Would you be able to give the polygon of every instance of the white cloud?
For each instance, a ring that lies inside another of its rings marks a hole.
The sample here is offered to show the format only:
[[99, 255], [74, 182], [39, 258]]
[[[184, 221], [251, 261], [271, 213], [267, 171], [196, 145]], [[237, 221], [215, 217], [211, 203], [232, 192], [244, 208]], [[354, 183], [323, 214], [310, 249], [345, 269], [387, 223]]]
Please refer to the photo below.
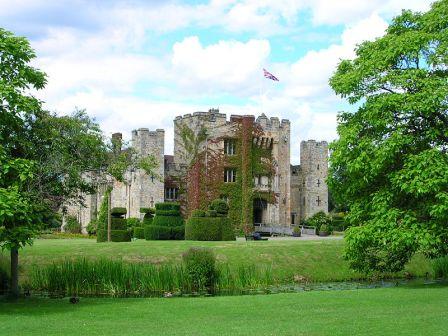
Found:
[[207, 46], [202, 46], [197, 36], [187, 37], [182, 42], [174, 43], [173, 50], [172, 63], [174, 67], [173, 70], [179, 78], [179, 81], [182, 86], [189, 87], [194, 91], [200, 89], [203, 91], [217, 91], [225, 89], [226, 91], [237, 92], [244, 90], [255, 77], [259, 76], [264, 63], [266, 62], [270, 52], [270, 46], [268, 40], [250, 40], [246, 43], [232, 40], [228, 41], [219, 41], [218, 43]]

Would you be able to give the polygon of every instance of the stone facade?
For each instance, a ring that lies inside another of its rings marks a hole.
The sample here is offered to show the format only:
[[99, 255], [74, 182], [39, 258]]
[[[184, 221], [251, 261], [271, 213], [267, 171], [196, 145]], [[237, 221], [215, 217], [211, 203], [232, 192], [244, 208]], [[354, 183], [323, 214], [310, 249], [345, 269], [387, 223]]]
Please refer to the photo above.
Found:
[[[253, 142], [260, 146], [267, 146], [271, 149], [275, 172], [273, 176], [253, 176], [255, 188], [259, 191], [272, 191], [275, 195], [275, 202], [260, 205], [259, 208], [254, 200], [254, 224], [289, 226], [295, 224], [319, 211], [328, 211], [328, 189], [325, 182], [328, 166], [328, 146], [326, 142], [306, 141], [301, 142], [300, 166], [290, 166], [290, 151], [291, 145], [290, 122], [284, 119], [280, 121], [277, 117], [268, 118], [263, 114], [256, 119], [252, 116], [248, 116], [262, 129], [262, 135]], [[224, 139], [231, 136], [237, 119], [242, 117], [232, 115], [229, 119], [217, 109], [212, 109], [207, 112], [198, 112], [176, 117], [174, 121], [174, 155], [164, 155], [164, 130], [149, 131], [146, 127], [132, 131], [132, 146], [138, 156], [154, 155], [158, 160], [157, 176], [149, 176], [140, 169], [126, 172], [124, 182], [114, 181], [111, 199], [112, 207], [124, 207], [128, 209], [127, 217], [141, 217], [140, 207], [153, 207], [155, 203], [179, 199], [179, 191], [175, 182], [185, 171], [190, 159], [184, 148], [180, 134], [182, 125], [186, 125], [196, 133], [204, 126], [207, 130], [207, 140], [200, 144], [200, 149], [205, 149], [211, 139], [221, 139], [212, 143], [224, 151]], [[85, 207], [68, 206], [68, 213], [77, 217], [84, 229], [90, 221], [96, 218], [106, 188], [102, 186], [96, 195], [85, 195]], [[113, 136], [121, 143], [121, 134], [116, 132]]]
[[328, 212], [328, 187], [326, 183], [326, 179], [328, 174], [328, 145], [326, 141], [318, 142], [312, 139], [308, 141], [302, 141], [300, 147], [300, 165], [295, 166], [291, 166], [291, 201], [292, 217], [294, 217], [294, 223], [307, 218], [320, 211]]

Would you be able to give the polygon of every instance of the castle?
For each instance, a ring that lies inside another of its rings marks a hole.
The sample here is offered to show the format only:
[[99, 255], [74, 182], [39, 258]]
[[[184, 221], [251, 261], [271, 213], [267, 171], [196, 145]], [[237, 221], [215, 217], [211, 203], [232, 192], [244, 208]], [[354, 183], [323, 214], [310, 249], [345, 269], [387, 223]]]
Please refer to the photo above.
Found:
[[[249, 200], [251, 208], [250, 225], [283, 226], [290, 227], [320, 211], [328, 212], [328, 189], [326, 182], [328, 163], [328, 146], [325, 141], [319, 142], [314, 140], [302, 141], [300, 145], [300, 165], [290, 165], [290, 148], [295, 145], [295, 139], [291, 139], [289, 120], [274, 117], [268, 118], [263, 114], [257, 118], [253, 116], [243, 116], [231, 115], [229, 121], [225, 114], [216, 109], [211, 109], [207, 112], [198, 112], [176, 117], [174, 121], [174, 155], [165, 155], [165, 133], [163, 129], [151, 131], [145, 127], [132, 131], [131, 145], [138, 156], [152, 155], [157, 159], [158, 165], [154, 176], [148, 176], [141, 168], [126, 172], [123, 182], [112, 180], [111, 207], [127, 207], [127, 217], [141, 218], [140, 207], [154, 207], [155, 203], [166, 201], [177, 201], [182, 196], [177, 182], [185, 172], [189, 158], [181, 137], [181, 129], [186, 126], [196, 134], [204, 127], [207, 131], [207, 138], [199, 144], [203, 150], [211, 143], [228, 157], [245, 154], [237, 152], [233, 137], [236, 124], [243, 119], [248, 120], [262, 132], [247, 145], [266, 149], [272, 157], [273, 169], [271, 174], [254, 174], [248, 177], [253, 181], [252, 188], [257, 196], [269, 191], [276, 196], [269, 202], [266, 198], [255, 196]], [[84, 231], [89, 222], [96, 218], [106, 186], [99, 186], [97, 194], [85, 195], [83, 206], [68, 206], [68, 214], [76, 216]], [[221, 177], [224, 184], [234, 184], [243, 173], [238, 168], [230, 166], [224, 169]], [[112, 136], [116, 143], [121, 143], [122, 133], [116, 133]], [[222, 196], [227, 199], [234, 196], [230, 194]]]

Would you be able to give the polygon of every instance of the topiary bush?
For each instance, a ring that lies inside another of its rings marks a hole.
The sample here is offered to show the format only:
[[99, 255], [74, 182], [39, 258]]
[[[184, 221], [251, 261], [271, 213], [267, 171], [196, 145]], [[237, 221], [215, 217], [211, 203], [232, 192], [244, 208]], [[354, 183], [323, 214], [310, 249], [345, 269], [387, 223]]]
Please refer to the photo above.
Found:
[[126, 216], [127, 210], [127, 209], [123, 207], [115, 207], [111, 209], [111, 216], [114, 217], [124, 217], [125, 214]]
[[106, 242], [107, 240], [107, 230], [103, 229], [97, 229], [97, 242]]
[[164, 203], [156, 203], [155, 218], [144, 218], [145, 234], [145, 239], [150, 240], [183, 239], [184, 235], [180, 232], [185, 230], [184, 225], [184, 221], [180, 214], [180, 205], [177, 203], [168, 202]]
[[215, 210], [207, 210], [205, 216], [208, 217], [217, 217], [218, 215], [217, 211]]
[[235, 236], [231, 225], [231, 221], [227, 218], [221, 217], [190, 217], [187, 221], [185, 228], [185, 240], [210, 241], [224, 241], [235, 240]]
[[191, 217], [205, 217], [206, 213], [204, 210], [196, 209], [197, 210], [193, 210], [191, 214]]
[[215, 210], [218, 216], [223, 216], [223, 217], [227, 216], [229, 209], [229, 207], [225, 200], [220, 199], [216, 199], [212, 201], [209, 207], [210, 210]]
[[132, 229], [136, 227], [141, 227], [142, 225], [142, 224], [139, 218], [127, 218], [126, 221], [126, 225], [128, 229]]
[[133, 230], [133, 237], [139, 239], [145, 239], [145, 232], [144, 227], [134, 227]]
[[200, 291], [214, 287], [217, 277], [216, 258], [212, 251], [206, 248], [197, 248], [193, 247], [183, 254], [182, 258], [186, 273], [192, 286], [192, 290]]
[[91, 221], [90, 221], [86, 228], [86, 230], [89, 236], [92, 236], [97, 234], [98, 224], [98, 220], [93, 220]]
[[[127, 230], [111, 230], [111, 241], [114, 242], [130, 242], [131, 240], [131, 235], [129, 231]], [[106, 231], [106, 235], [107, 237], [107, 233]]]

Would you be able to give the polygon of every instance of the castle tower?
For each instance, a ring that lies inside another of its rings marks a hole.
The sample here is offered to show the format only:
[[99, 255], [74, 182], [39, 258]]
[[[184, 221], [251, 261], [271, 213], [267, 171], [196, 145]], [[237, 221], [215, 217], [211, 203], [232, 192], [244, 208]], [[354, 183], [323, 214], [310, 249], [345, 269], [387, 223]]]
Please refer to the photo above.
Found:
[[307, 141], [302, 141], [300, 149], [300, 162], [302, 186], [300, 195], [301, 199], [300, 206], [300, 218], [305, 219], [320, 211], [328, 212], [328, 187], [326, 183], [326, 180], [328, 172], [328, 145], [326, 141], [318, 142], [314, 140]]

